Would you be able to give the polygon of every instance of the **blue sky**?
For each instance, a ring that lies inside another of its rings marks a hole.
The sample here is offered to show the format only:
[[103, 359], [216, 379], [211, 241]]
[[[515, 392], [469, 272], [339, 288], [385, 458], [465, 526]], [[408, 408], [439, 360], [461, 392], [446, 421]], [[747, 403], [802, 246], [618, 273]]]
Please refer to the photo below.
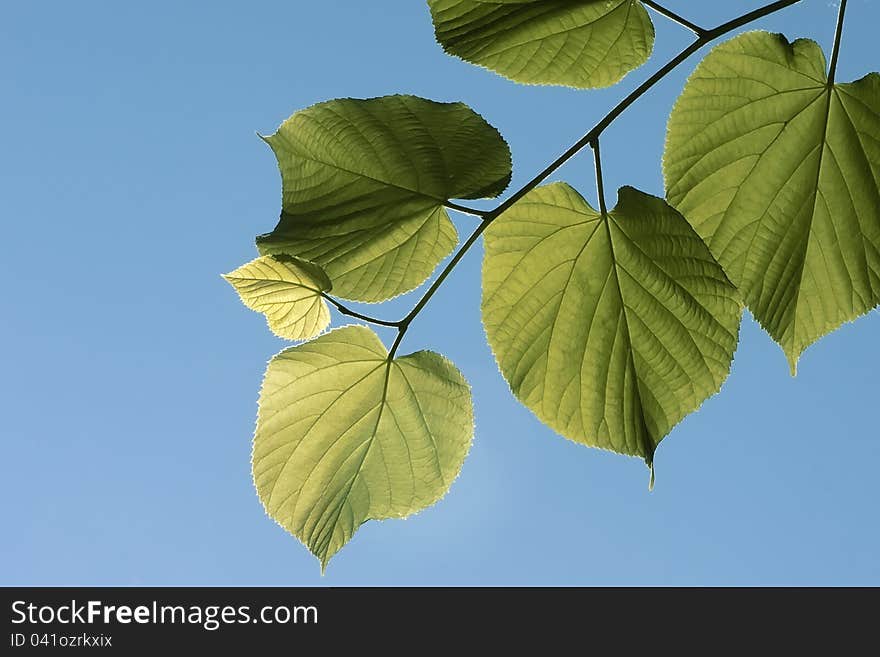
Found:
[[[479, 319], [479, 248], [470, 253], [412, 327], [401, 353], [430, 348], [450, 356], [474, 386], [477, 435], [461, 475], [443, 502], [408, 520], [366, 524], [321, 577], [316, 559], [265, 515], [252, 487], [249, 459], [259, 383], [267, 360], [285, 346], [267, 331], [263, 318], [245, 309], [219, 275], [254, 257], [253, 237], [274, 227], [280, 205], [280, 179], [271, 153], [254, 132], [270, 133], [291, 113], [321, 100], [402, 92], [469, 104], [501, 130], [515, 154], [513, 190], [541, 169], [691, 37], [682, 29], [657, 17], [658, 42], [653, 59], [615, 88], [594, 92], [519, 86], [443, 54], [434, 41], [426, 4], [419, 1], [140, 3], [33, 1], [0, 4], [0, 275], [6, 284], [0, 321], [0, 414], [3, 418], [0, 493], [4, 537], [0, 544], [0, 584], [416, 585], [421, 584], [880, 584], [878, 385], [880, 312], [848, 325], [807, 351], [793, 380], [781, 350], [748, 317], [726, 387], [666, 438], [656, 455], [657, 486], [651, 494], [642, 462], [576, 445], [552, 433], [514, 400], [492, 360]], [[606, 185], [613, 190], [625, 183], [659, 195], [665, 121], [695, 57], [627, 112], [603, 137]], [[880, 67], [875, 30], [880, 14], [877, 2], [851, 0], [838, 80], [851, 80]], [[826, 0], [808, 0], [760, 23], [762, 28], [815, 39], [830, 50], [837, 8]], [[763, 3], [753, 0], [707, 4], [670, 0], [667, 5], [708, 26]], [[585, 152], [557, 174], [594, 198], [591, 156]], [[396, 319], [414, 300], [405, 296], [375, 313]], [[457, 217], [463, 231], [473, 220]]]

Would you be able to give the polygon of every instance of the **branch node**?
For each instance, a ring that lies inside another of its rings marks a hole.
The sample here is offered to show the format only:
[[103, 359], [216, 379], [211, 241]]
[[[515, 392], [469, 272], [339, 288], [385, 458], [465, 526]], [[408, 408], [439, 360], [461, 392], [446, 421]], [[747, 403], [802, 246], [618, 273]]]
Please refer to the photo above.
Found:
[[705, 36], [709, 31], [701, 27], [652, 0], [643, 0], [643, 4], [653, 9], [660, 14], [674, 22], [692, 31], [696, 36], [701, 38]]
[[469, 207], [449, 201], [444, 203], [444, 207], [465, 214], [481, 218], [485, 218], [489, 213], [488, 211], [481, 210]]

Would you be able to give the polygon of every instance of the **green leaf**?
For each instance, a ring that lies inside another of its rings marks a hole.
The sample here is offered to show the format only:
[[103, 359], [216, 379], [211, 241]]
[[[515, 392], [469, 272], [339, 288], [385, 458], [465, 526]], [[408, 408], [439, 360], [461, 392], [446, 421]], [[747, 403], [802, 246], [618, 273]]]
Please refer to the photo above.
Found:
[[283, 181], [282, 218], [273, 232], [257, 239], [261, 253], [283, 253], [308, 259], [322, 266], [334, 284], [334, 293], [344, 298], [368, 302], [382, 301], [419, 286], [456, 244], [457, 234], [443, 206], [452, 198], [470, 199], [497, 196], [506, 188], [511, 176], [510, 152], [500, 134], [471, 109], [460, 103], [438, 103], [411, 96], [390, 96], [366, 100], [346, 99], [324, 102], [294, 114], [267, 141], [277, 157]]
[[635, 0], [428, 0], [438, 41], [447, 53], [492, 70], [516, 82], [532, 84], [551, 84], [582, 88], [594, 88], [610, 86], [647, 61], [653, 48], [654, 29], [644, 5]]
[[800, 40], [790, 43], [781, 35], [752, 31], [716, 47], [697, 68], [671, 113], [664, 164], [668, 198], [700, 233], [741, 293], [754, 316], [783, 348], [794, 374], [800, 353], [819, 338], [880, 304], [880, 75], [872, 73], [854, 83], [829, 85], [823, 51], [814, 41]]
[[592, 209], [576, 191], [562, 182], [536, 188], [495, 221], [485, 233], [482, 315], [488, 339], [501, 371], [516, 397], [553, 429], [574, 441], [644, 458], [650, 466], [658, 443], [677, 423], [718, 390], [727, 376], [737, 341], [741, 306], [735, 289], [688, 222], [662, 200], [629, 187], [620, 188], [618, 207], [605, 215]]
[[437, 353], [422, 351], [392, 360], [377, 335], [366, 327], [350, 326], [331, 331], [312, 341], [283, 351], [270, 361], [262, 386], [253, 453], [253, 471], [256, 488], [267, 512], [308, 547], [324, 566], [366, 520], [406, 517], [438, 501], [447, 491], [460, 470], [473, 436], [473, 415], [470, 388], [456, 367]]
[[236, 290], [247, 307], [265, 315], [270, 329], [280, 337], [293, 340], [302, 340], [314, 337], [329, 325], [330, 317], [328, 308], [322, 297], [322, 293], [331, 290], [331, 283], [324, 272], [314, 264], [301, 259], [283, 256], [262, 256], [223, 276]]

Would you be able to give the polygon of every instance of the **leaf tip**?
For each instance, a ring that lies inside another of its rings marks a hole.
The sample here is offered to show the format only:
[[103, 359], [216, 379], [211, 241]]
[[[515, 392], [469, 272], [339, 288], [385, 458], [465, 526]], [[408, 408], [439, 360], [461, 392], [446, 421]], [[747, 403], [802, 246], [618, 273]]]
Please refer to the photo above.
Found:
[[272, 142], [273, 135], [264, 135], [257, 131], [255, 133], [258, 138], [274, 150]]
[[331, 560], [340, 548], [332, 549], [328, 546], [327, 546], [322, 549], [319, 547], [316, 549], [309, 548], [312, 553], [317, 559], [319, 563], [321, 578], [326, 575], [327, 568]]

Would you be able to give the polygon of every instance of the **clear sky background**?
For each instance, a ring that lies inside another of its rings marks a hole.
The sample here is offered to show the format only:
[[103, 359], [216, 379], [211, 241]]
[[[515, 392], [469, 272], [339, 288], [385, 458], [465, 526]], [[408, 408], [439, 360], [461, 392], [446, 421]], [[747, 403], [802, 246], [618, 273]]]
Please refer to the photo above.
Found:
[[[272, 154], [254, 132], [271, 133], [290, 113], [324, 99], [404, 93], [468, 103], [502, 131], [514, 152], [514, 189], [534, 175], [691, 38], [689, 32], [656, 16], [658, 43], [651, 62], [609, 90], [590, 92], [519, 86], [445, 55], [435, 43], [426, 4], [419, 0], [141, 3], [32, 0], [0, 3], [0, 279], [5, 280], [0, 313], [0, 511], [0, 584], [240, 585], [649, 584], [880, 584], [880, 524], [878, 518], [880, 313], [875, 311], [808, 349], [793, 380], [780, 348], [747, 316], [731, 376], [723, 390], [674, 431], [657, 450], [657, 488], [650, 494], [643, 462], [580, 446], [556, 436], [516, 402], [495, 367], [479, 321], [479, 248], [470, 253], [406, 335], [402, 354], [428, 347], [450, 356], [474, 386], [477, 435], [461, 475], [441, 503], [411, 519], [366, 524], [321, 577], [315, 557], [265, 515], [252, 486], [249, 458], [259, 384], [267, 360], [284, 346], [219, 276], [255, 256], [253, 237], [274, 227], [280, 206], [280, 179]], [[614, 124], [602, 141], [608, 188], [628, 184], [662, 195], [660, 159], [669, 109], [698, 58], [691, 59]], [[851, 0], [838, 76], [843, 82], [880, 68], [880, 3]], [[808, 0], [757, 25], [792, 37], [812, 37], [830, 51], [837, 7], [827, 0]], [[760, 0], [706, 2], [666, 1], [669, 6], [708, 26], [763, 4]], [[590, 152], [567, 165], [558, 175], [595, 199]], [[374, 312], [395, 319], [413, 303], [412, 295]], [[463, 233], [474, 219], [455, 217]]]

